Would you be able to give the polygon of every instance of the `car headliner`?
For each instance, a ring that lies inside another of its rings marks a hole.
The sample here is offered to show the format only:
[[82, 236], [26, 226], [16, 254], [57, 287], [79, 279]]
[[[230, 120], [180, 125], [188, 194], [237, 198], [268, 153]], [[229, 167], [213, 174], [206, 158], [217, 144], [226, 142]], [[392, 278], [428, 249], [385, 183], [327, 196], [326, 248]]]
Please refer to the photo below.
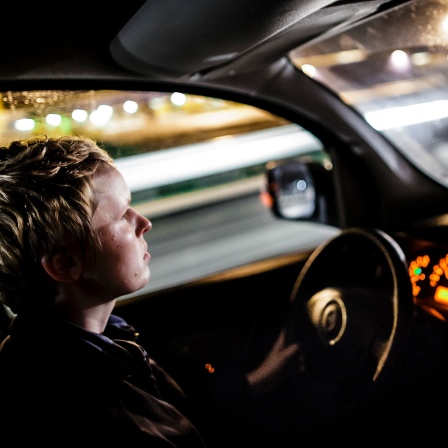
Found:
[[0, 79], [103, 79], [118, 79], [137, 78], [155, 81], [184, 80], [199, 84], [228, 76], [231, 85], [238, 85], [238, 74], [257, 71], [260, 66], [273, 64], [284, 57], [290, 49], [342, 29], [348, 23], [359, 20], [375, 12], [407, 2], [382, 0], [364, 1], [295, 0], [280, 1], [264, 0], [241, 0], [231, 3], [225, 0], [196, 0], [188, 2], [187, 9], [183, 0], [145, 1], [122, 2], [116, 6], [91, 8], [89, 3], [82, 2], [65, 12], [58, 14], [51, 8], [42, 4], [27, 6], [20, 4], [8, 6], [7, 18], [2, 25], [4, 39]]

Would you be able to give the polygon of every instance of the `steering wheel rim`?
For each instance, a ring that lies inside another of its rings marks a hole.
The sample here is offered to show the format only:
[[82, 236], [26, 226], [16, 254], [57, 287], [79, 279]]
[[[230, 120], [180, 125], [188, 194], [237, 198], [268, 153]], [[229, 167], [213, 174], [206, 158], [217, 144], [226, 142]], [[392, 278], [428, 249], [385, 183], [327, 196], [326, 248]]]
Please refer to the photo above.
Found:
[[408, 276], [406, 258], [398, 243], [384, 231], [354, 228], [344, 230], [335, 237], [318, 247], [310, 257], [297, 278], [290, 297], [293, 311], [290, 315], [289, 332], [301, 345], [305, 353], [307, 376], [313, 386], [308, 392], [309, 399], [314, 400], [313, 391], [319, 391], [320, 395], [317, 400], [322, 400], [321, 391], [326, 391], [322, 406], [346, 406], [347, 402], [354, 402], [369, 388], [373, 386], [376, 392], [391, 382], [400, 371], [406, 358], [413, 311], [411, 283]]

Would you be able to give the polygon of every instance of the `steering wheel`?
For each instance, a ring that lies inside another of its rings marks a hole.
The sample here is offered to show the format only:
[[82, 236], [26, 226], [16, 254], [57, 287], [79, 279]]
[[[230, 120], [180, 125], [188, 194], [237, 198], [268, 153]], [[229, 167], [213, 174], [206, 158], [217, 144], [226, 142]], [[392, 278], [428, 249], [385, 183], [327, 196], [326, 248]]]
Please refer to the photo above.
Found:
[[377, 396], [380, 388], [388, 385], [405, 361], [413, 310], [411, 284], [408, 274], [405, 256], [398, 243], [382, 230], [346, 229], [315, 250], [299, 274], [291, 294], [292, 312], [289, 317], [289, 334], [301, 344], [305, 354], [306, 372], [305, 387], [300, 380], [302, 391], [306, 390], [307, 399], [319, 405], [321, 413], [331, 409], [334, 414], [342, 409], [350, 409], [367, 396]]
[[[405, 256], [399, 244], [382, 230], [345, 229], [317, 248], [308, 259], [295, 281], [286, 310], [282, 309], [280, 319], [264, 318], [257, 322], [241, 352], [231, 358], [229, 370], [250, 364], [250, 370], [264, 360], [279, 340], [287, 347], [297, 344], [300, 348], [298, 354], [292, 356], [285, 369], [280, 368], [268, 383], [269, 387], [261, 392], [243, 393], [237, 388], [238, 406], [231, 414], [242, 427], [250, 443], [277, 446], [300, 446], [300, 442], [334, 443], [335, 439], [347, 441], [352, 437], [357, 444], [361, 427], [369, 437], [383, 437], [392, 421], [376, 400], [393, 387], [406, 365], [408, 358], [413, 317], [412, 289]], [[226, 401], [229, 388], [225, 387], [218, 400]]]

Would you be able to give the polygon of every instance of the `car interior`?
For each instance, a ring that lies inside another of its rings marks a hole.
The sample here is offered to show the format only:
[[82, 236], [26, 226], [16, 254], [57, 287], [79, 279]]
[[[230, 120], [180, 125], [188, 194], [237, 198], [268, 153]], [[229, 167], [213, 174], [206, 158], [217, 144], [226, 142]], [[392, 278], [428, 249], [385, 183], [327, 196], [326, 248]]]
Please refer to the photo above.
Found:
[[[441, 436], [447, 393], [443, 382], [448, 372], [448, 31], [448, 0], [321, 0], [159, 1], [131, 1], [115, 6], [68, 5], [67, 11], [56, 12], [47, 4], [11, 5], [5, 20], [0, 73], [0, 144], [37, 134], [82, 134], [97, 140], [110, 152], [131, 188], [133, 206], [153, 222], [147, 237], [151, 259], [151, 279], [146, 288], [118, 299], [115, 312], [138, 329], [140, 343], [178, 382], [190, 398], [208, 447], [225, 447], [232, 443], [292, 447], [302, 442], [383, 442], [393, 436], [421, 437], [428, 442]], [[269, 394], [249, 399], [243, 394], [229, 407], [225, 397], [210, 396], [208, 386], [217, 374], [244, 374], [260, 365], [283, 329], [288, 340], [299, 342], [306, 355], [305, 372], [296, 364], [276, 382]], [[5, 307], [0, 315], [0, 340], [6, 333], [13, 314]]]

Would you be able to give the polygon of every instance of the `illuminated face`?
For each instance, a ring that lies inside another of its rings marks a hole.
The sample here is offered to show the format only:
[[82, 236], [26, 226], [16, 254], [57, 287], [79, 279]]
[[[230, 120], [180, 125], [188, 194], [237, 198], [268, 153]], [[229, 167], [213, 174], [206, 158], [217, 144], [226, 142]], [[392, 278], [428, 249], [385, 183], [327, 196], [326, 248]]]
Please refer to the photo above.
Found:
[[152, 226], [151, 222], [130, 206], [130, 191], [121, 173], [112, 167], [98, 173], [94, 180], [94, 194], [97, 205], [92, 221], [92, 227], [101, 244], [101, 248], [95, 251], [96, 255], [94, 263], [86, 267], [83, 273], [83, 277], [87, 282], [90, 291], [101, 301], [111, 300], [140, 289], [146, 285], [150, 277], [149, 263], [150, 257], [144, 235]]

